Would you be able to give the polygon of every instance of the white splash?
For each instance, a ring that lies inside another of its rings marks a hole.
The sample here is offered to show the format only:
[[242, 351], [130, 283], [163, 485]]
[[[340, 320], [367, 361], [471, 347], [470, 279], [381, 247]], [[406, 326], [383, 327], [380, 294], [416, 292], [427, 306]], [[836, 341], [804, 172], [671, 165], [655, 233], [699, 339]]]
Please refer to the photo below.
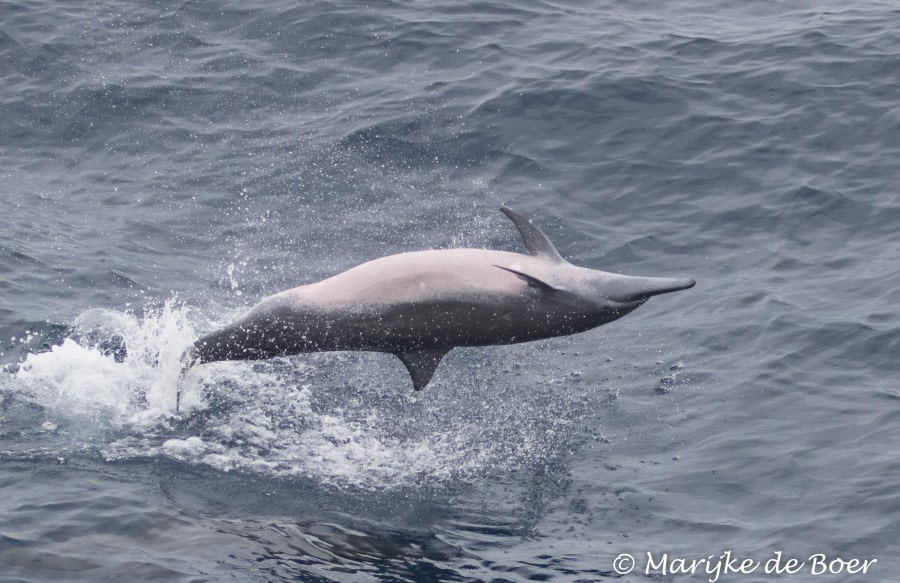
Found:
[[[74, 334], [48, 352], [29, 354], [15, 376], [33, 395], [36, 403], [52, 409], [69, 410], [79, 413], [92, 413], [101, 408], [127, 422], [148, 421], [174, 413], [177, 380], [180, 370], [180, 356], [196, 337], [187, 308], [170, 298], [160, 310], [149, 310], [142, 318], [128, 312], [92, 308], [82, 313], [73, 324]], [[125, 345], [128, 355], [118, 363], [114, 354], [102, 348], [104, 342], [112, 342]]]

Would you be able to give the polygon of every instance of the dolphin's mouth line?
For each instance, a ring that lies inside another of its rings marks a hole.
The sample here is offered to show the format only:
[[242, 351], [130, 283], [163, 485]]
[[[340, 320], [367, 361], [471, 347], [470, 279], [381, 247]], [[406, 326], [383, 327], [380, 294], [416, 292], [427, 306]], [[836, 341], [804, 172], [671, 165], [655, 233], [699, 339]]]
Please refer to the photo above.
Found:
[[694, 287], [696, 283], [695, 280], [687, 278], [679, 279], [647, 278], [648, 282], [636, 287], [637, 289], [626, 295], [611, 299], [624, 304], [641, 304], [645, 302], [653, 296], [685, 290]]

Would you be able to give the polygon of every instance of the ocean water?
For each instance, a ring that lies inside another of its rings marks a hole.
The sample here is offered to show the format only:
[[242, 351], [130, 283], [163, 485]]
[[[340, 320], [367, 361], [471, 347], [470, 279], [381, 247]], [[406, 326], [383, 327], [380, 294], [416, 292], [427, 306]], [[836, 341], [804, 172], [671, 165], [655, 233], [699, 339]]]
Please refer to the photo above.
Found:
[[[0, 375], [0, 581], [7, 582], [112, 581], [900, 581], [900, 58], [900, 8], [895, 2], [423, 2], [222, 2], [5, 0], [0, 3]], [[334, 353], [200, 367], [190, 375], [181, 416], [174, 413], [178, 356], [197, 336], [229, 321], [267, 294], [326, 277], [375, 257], [411, 250], [462, 246], [524, 251], [514, 227], [497, 210], [503, 202], [534, 218], [572, 263], [626, 274], [697, 278], [695, 289], [653, 299], [635, 313], [592, 332], [524, 345], [453, 350], [426, 391], [414, 395], [400, 361], [382, 354]], [[766, 573], [778, 556], [797, 560], [795, 573]]]

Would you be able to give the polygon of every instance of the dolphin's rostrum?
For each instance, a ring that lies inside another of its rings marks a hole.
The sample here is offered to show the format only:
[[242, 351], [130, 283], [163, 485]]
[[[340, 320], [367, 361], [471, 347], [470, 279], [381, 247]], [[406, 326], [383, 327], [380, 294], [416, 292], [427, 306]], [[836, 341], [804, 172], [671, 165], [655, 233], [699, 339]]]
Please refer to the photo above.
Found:
[[182, 378], [194, 364], [226, 360], [254, 360], [307, 352], [349, 350], [389, 352], [397, 355], [407, 368], [417, 391], [426, 387], [443, 356], [454, 347], [511, 344], [586, 331], [624, 316], [655, 295], [687, 289], [695, 285], [694, 279], [631, 277], [575, 266], [565, 260], [542, 231], [519, 213], [503, 206], [502, 211], [516, 224], [531, 255], [480, 249], [432, 250], [397, 254], [370, 261], [325, 280], [291, 289], [265, 298], [237, 321], [196, 341], [185, 354]]

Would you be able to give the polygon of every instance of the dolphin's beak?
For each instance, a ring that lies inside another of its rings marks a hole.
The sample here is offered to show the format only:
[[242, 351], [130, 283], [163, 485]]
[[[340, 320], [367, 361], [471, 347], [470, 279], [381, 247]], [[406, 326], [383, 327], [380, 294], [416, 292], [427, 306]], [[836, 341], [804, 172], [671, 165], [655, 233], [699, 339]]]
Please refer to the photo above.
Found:
[[611, 299], [624, 303], [642, 303], [652, 296], [689, 289], [695, 285], [695, 280], [690, 278], [660, 278], [642, 277], [622, 276], [614, 293], [611, 294]]

